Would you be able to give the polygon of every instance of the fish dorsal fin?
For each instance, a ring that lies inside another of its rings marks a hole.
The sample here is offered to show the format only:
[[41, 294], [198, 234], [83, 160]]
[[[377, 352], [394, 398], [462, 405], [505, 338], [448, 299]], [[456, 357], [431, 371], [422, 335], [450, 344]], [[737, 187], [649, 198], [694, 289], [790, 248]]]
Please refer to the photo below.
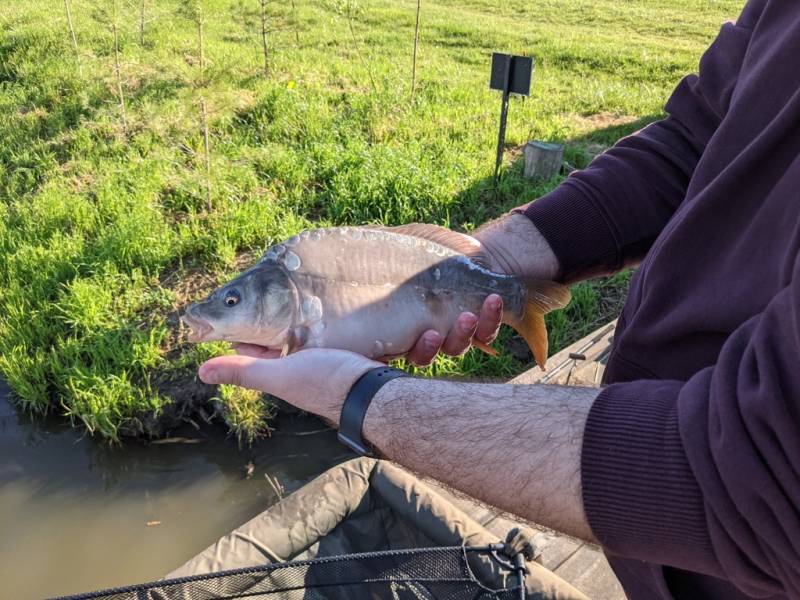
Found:
[[489, 260], [479, 241], [472, 237], [437, 225], [420, 223], [413, 223], [399, 226], [382, 228], [395, 233], [412, 236], [439, 244], [467, 257], [480, 266], [488, 268]]

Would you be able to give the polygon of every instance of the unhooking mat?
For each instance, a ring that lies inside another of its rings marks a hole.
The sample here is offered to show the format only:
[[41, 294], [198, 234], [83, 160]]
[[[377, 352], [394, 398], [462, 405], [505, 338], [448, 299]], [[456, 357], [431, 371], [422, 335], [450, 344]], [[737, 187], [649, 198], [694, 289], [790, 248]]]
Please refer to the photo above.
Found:
[[[231, 533], [168, 575], [168, 579], [275, 563], [399, 549], [462, 546], [484, 546], [502, 541], [410, 473], [389, 462], [368, 458], [360, 458], [349, 461], [331, 469]], [[542, 600], [587, 600], [585, 596], [538, 563], [528, 559], [525, 581], [527, 597]], [[509, 573], [484, 556], [469, 558], [469, 566], [477, 578], [488, 586], [504, 587]]]

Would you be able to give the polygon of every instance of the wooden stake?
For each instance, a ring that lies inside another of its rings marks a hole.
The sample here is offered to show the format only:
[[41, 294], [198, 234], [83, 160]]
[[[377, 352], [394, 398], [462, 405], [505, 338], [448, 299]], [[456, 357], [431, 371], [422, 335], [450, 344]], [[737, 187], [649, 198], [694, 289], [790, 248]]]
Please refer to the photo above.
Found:
[[204, 146], [204, 157], [206, 176], [206, 203], [209, 214], [213, 209], [212, 198], [211, 169], [209, 129], [205, 99], [202, 96], [200, 100], [201, 114], [201, 123], [203, 132]]
[[112, 28], [114, 40], [115, 66], [115, 71], [117, 83], [117, 87], [120, 104], [123, 129], [127, 131], [127, 121], [125, 99], [123, 91], [119, 53], [119, 41], [117, 24], [116, 1], [114, 4], [114, 13], [112, 21]]
[[65, 9], [68, 25], [69, 31], [71, 36], [72, 44], [77, 57], [79, 54], [77, 39], [72, 20], [69, 0], [64, 0]]
[[298, 19], [296, 5], [295, 0], [291, 0], [292, 13], [294, 22], [294, 31], [295, 35], [296, 43], [299, 47], [299, 40]]
[[139, 42], [142, 47], [144, 44], [145, 16], [145, 8], [146, 0], [141, 0], [140, 5], [139, 33]]
[[267, 79], [269, 76], [269, 56], [268, 35], [267, 26], [268, 22], [267, 7], [268, 0], [260, 0], [261, 16], [261, 30], [262, 46], [264, 58], [264, 75]]
[[563, 158], [564, 146], [560, 144], [536, 141], [526, 143], [523, 150], [524, 156], [524, 176], [530, 178], [536, 178], [548, 180], [558, 174], [561, 169], [563, 162]]
[[415, 29], [414, 47], [413, 54], [412, 74], [411, 97], [414, 98], [416, 85], [416, 76], [417, 58], [419, 42], [420, 22], [421, 0], [417, 0], [416, 24]]
[[201, 80], [201, 85], [205, 85], [204, 66], [205, 68], [204, 47], [204, 21], [202, 11], [198, 17], [198, 43], [199, 65]]
[[353, 22], [353, 13], [355, 10], [355, 0], [347, 0], [346, 9], [346, 16], [353, 43], [353, 49], [356, 53], [367, 71], [370, 81], [372, 87], [373, 93], [377, 94], [377, 86], [375, 82], [371, 67], [369, 63], [365, 58], [361, 52], [359, 43], [355, 33]]

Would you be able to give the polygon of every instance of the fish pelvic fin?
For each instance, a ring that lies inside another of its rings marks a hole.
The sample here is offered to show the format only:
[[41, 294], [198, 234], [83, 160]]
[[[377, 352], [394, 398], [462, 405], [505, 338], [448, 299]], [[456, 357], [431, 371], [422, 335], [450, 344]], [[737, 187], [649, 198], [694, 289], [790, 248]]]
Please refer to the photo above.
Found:
[[471, 344], [485, 353], [491, 356], [496, 356], [500, 353], [496, 349], [489, 344], [485, 342], [478, 340], [473, 340]]
[[507, 321], [523, 338], [531, 350], [537, 365], [544, 371], [548, 354], [548, 335], [544, 319], [544, 315], [550, 311], [562, 308], [568, 304], [571, 298], [571, 293], [567, 286], [551, 281], [528, 279], [521, 279], [525, 290], [525, 300], [521, 318]]

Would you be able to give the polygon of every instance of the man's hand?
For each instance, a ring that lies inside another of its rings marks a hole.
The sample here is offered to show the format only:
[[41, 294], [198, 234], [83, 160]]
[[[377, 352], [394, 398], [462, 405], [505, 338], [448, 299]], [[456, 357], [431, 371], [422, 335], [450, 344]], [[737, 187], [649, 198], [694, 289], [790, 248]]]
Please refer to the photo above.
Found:
[[220, 356], [209, 360], [201, 366], [198, 373], [201, 380], [209, 384], [231, 384], [272, 394], [301, 409], [318, 415], [334, 424], [338, 424], [342, 404], [351, 387], [366, 371], [383, 365], [350, 351], [326, 349], [311, 349], [303, 350], [279, 359], [279, 352], [248, 344], [240, 344], [236, 348], [239, 355]]
[[[486, 224], [476, 231], [473, 236], [480, 242], [489, 260], [489, 268], [498, 273], [549, 280], [558, 278], [560, 266], [548, 244], [530, 220], [524, 215], [513, 213]], [[485, 301], [479, 315], [468, 312], [461, 313], [445, 339], [435, 329], [424, 332], [407, 356], [408, 360], [418, 366], [425, 366], [431, 363], [439, 352], [456, 357], [467, 351], [474, 342], [481, 342], [487, 345], [492, 343], [496, 337], [502, 320], [502, 298], [492, 293]]]
[[418, 366], [425, 366], [431, 363], [439, 351], [452, 356], [458, 356], [466, 352], [475, 341], [481, 342], [488, 345], [492, 343], [496, 337], [501, 324], [503, 307], [501, 297], [496, 294], [491, 294], [486, 299], [478, 317], [470, 312], [465, 312], [460, 315], [445, 339], [435, 330], [429, 330], [422, 335], [406, 357], [409, 361]]

